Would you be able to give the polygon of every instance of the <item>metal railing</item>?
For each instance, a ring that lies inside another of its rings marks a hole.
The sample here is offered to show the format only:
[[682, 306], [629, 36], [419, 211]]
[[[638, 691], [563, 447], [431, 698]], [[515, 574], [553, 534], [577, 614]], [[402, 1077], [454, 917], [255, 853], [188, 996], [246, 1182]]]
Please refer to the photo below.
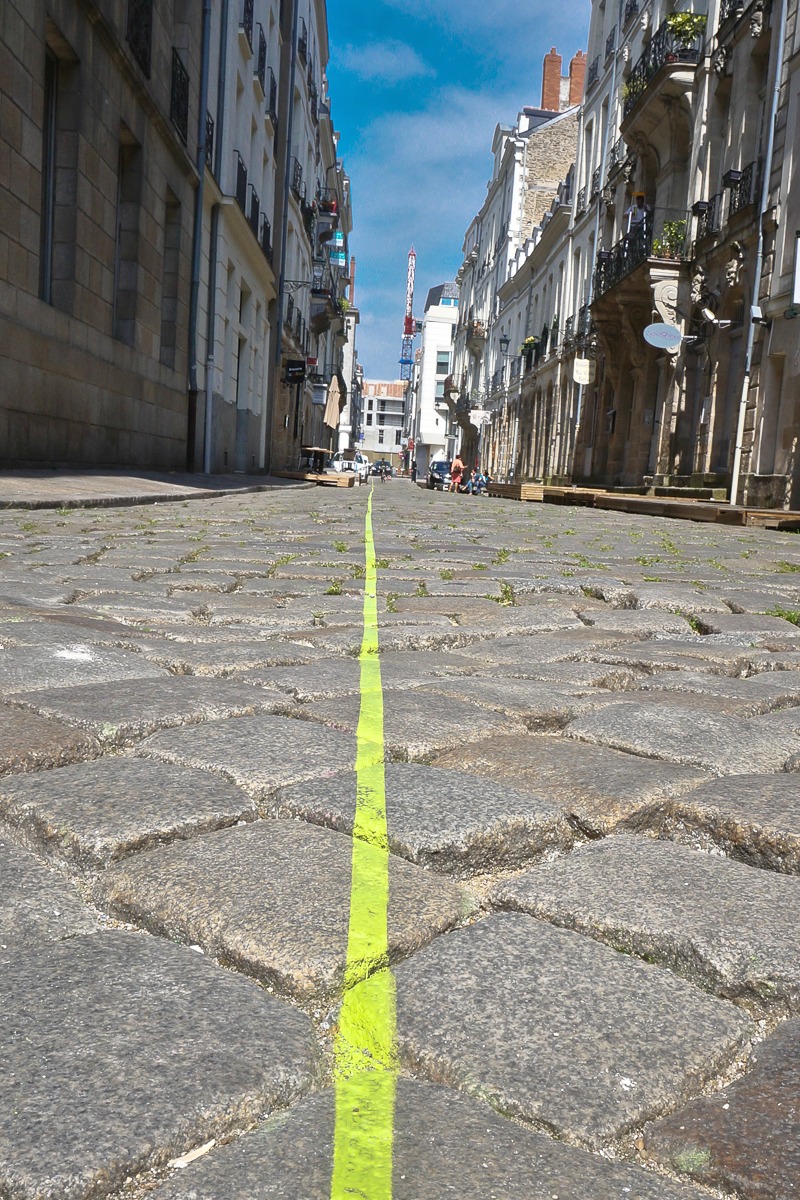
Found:
[[308, 54], [308, 33], [305, 19], [301, 17], [300, 20], [297, 49], [299, 57], [305, 66], [307, 62]]
[[271, 238], [271, 224], [265, 213], [262, 218], [261, 230], [259, 240], [262, 251], [266, 259], [271, 263], [273, 262], [273, 250]]
[[744, 11], [747, 6], [747, 0], [722, 0], [719, 17], [719, 26], [721, 26], [733, 16], [740, 16]]
[[241, 155], [238, 151], [234, 151], [237, 159], [236, 186], [235, 196], [238, 203], [243, 212], [246, 214], [248, 173], [245, 163]]
[[215, 125], [214, 120], [211, 114], [207, 111], [206, 118], [205, 145], [205, 153], [206, 163], [209, 167], [213, 166], [214, 145]]
[[262, 94], [266, 95], [266, 69], [267, 47], [266, 39], [262, 25], [259, 23], [258, 49], [255, 72], [254, 73], [261, 87]]
[[243, 0], [242, 17], [240, 27], [245, 33], [249, 47], [252, 52], [253, 42], [254, 4], [254, 0]]
[[728, 214], [729, 219], [753, 203], [757, 178], [757, 162], [752, 162], [742, 170], [740, 180], [731, 186], [730, 191]]
[[260, 197], [251, 183], [250, 188], [250, 203], [247, 215], [248, 222], [255, 237], [258, 241], [260, 228]]
[[305, 187], [303, 181], [303, 171], [301, 163], [296, 158], [292, 158], [291, 163], [291, 188], [298, 200], [305, 200]]
[[639, 13], [639, 5], [638, 0], [626, 0], [623, 21], [623, 27], [626, 27], [631, 20]]
[[627, 156], [627, 149], [623, 138], [619, 138], [614, 144], [609, 152], [608, 159], [608, 169], [610, 171], [623, 163]]
[[616, 48], [617, 27], [615, 26], [607, 37], [605, 47], [605, 56], [606, 60], [611, 56]]
[[574, 316], [569, 316], [565, 321], [563, 335], [563, 345], [564, 349], [568, 348], [573, 344], [575, 336], [575, 320]]
[[579, 191], [577, 197], [577, 214], [580, 215], [586, 210], [587, 202], [587, 187], [582, 187]]
[[268, 68], [268, 83], [269, 83], [267, 112], [275, 130], [277, 131], [278, 120], [277, 107], [277, 97], [278, 93], [277, 84], [272, 68]]
[[595, 298], [605, 293], [630, 274], [635, 268], [651, 258], [681, 262], [687, 255], [686, 247], [688, 224], [687, 212], [680, 210], [658, 209], [654, 212], [647, 212], [646, 216], [635, 224], [607, 251], [601, 251], [597, 254], [593, 289]]
[[589, 66], [586, 77], [585, 89], [587, 92], [597, 81], [599, 77], [600, 63], [600, 56], [598, 55]]
[[718, 193], [707, 200], [707, 207], [702, 211], [698, 213], [698, 218], [696, 234], [696, 241], [699, 242], [719, 231], [722, 200], [722, 194]]
[[172, 54], [172, 64], [170, 106], [170, 117], [184, 143], [187, 143], [188, 131], [189, 101], [189, 76], [177, 49], [173, 47]]
[[591, 182], [591, 196], [597, 195], [600, 191], [602, 178], [602, 166], [598, 166], [592, 173]]
[[651, 82], [664, 65], [671, 63], [698, 64], [703, 41], [702, 33], [691, 39], [672, 31], [668, 19], [663, 22], [653, 36], [647, 48], [636, 64], [623, 90], [623, 118], [627, 117], [647, 90]]
[[126, 37], [131, 53], [146, 77], [150, 77], [151, 65], [153, 0], [128, 0], [128, 5], [126, 31]]
[[577, 330], [576, 335], [578, 339], [584, 339], [590, 336], [593, 328], [593, 324], [589, 305], [585, 304], [579, 309], [577, 323]]

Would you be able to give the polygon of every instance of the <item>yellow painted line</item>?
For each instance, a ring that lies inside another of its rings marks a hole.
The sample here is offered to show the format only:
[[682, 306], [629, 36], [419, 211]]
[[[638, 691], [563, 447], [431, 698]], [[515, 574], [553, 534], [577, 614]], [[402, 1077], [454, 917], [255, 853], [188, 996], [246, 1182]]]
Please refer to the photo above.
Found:
[[366, 571], [364, 598], [364, 632], [359, 660], [361, 700], [356, 749], [356, 803], [352, 858], [352, 874], [345, 989], [334, 1048], [335, 1090], [335, 1125], [331, 1200], [391, 1200], [394, 1111], [397, 1071], [395, 982], [388, 960], [389, 861], [384, 763], [384, 715], [378, 639], [377, 571], [372, 523], [372, 495], [371, 491], [365, 521]]

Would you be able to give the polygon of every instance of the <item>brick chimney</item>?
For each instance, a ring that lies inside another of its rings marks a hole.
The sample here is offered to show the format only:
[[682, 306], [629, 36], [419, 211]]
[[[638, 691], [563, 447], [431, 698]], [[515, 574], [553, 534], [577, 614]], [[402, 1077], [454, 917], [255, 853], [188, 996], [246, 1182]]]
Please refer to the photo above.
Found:
[[587, 60], [585, 52], [579, 50], [572, 58], [569, 65], [569, 106], [571, 107], [580, 103], [583, 96], [585, 75], [586, 74]]
[[542, 98], [541, 107], [546, 110], [560, 112], [560, 96], [562, 57], [554, 47], [544, 58], [542, 84]]

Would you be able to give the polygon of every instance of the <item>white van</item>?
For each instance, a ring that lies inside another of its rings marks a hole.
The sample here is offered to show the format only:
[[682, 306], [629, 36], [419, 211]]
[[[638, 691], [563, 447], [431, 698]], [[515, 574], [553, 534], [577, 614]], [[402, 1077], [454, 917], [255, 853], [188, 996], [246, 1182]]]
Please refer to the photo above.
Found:
[[352, 471], [356, 473], [361, 482], [367, 481], [370, 473], [370, 460], [358, 450], [349, 449], [345, 451], [338, 451], [332, 457], [330, 464], [333, 470], [339, 472]]

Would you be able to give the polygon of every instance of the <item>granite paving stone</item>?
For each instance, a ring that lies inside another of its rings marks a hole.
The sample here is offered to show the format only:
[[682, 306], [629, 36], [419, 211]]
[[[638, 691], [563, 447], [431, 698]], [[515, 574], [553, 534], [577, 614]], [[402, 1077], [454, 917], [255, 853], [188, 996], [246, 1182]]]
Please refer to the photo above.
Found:
[[140, 744], [137, 753], [164, 761], [211, 771], [229, 779], [258, 800], [270, 799], [279, 787], [316, 778], [326, 778], [353, 767], [355, 759], [355, 739], [352, 735], [322, 728], [316, 723], [267, 715], [209, 722], [176, 730], [161, 731]]
[[[280, 667], [244, 673], [238, 677], [239, 682], [254, 682], [284, 690], [302, 702], [320, 699], [326, 699], [360, 690], [360, 666], [357, 659], [348, 657], [316, 658], [313, 663], [291, 667]], [[463, 673], [461, 663], [452, 663], [427, 651], [397, 651], [381, 654], [380, 661], [382, 686], [386, 689], [420, 686], [427, 681]]]
[[[556, 1198], [586, 1197], [603, 1200], [701, 1200], [698, 1191], [633, 1165], [605, 1160], [533, 1132], [498, 1116], [487, 1106], [443, 1087], [402, 1078], [398, 1079], [394, 1113], [392, 1200], [552, 1200]], [[152, 1191], [154, 1200], [330, 1200], [335, 1114], [334, 1093], [326, 1090], [300, 1102], [287, 1114], [273, 1116], [259, 1129], [231, 1145], [217, 1148]]]
[[495, 887], [493, 901], [603, 941], [618, 949], [670, 968], [692, 982], [757, 1010], [774, 1009], [782, 1015], [800, 1012], [800, 879], [751, 867], [671, 842], [622, 834], [578, 849], [567, 858], [546, 864]]
[[[520, 866], [555, 848], [563, 850], [571, 846], [576, 836], [561, 807], [503, 783], [497, 784], [456, 770], [444, 771], [418, 764], [388, 764], [385, 769], [385, 776], [389, 848], [393, 853], [442, 873], [467, 876]], [[280, 790], [274, 803], [276, 816], [295, 816], [347, 833], [352, 832], [357, 782], [355, 773], [348, 772], [328, 780], [307, 782]]]
[[0, 816], [38, 851], [87, 867], [99, 867], [142, 849], [244, 821], [256, 820], [258, 807], [247, 794], [225, 780], [207, 772], [136, 757], [114, 756], [31, 776], [10, 776], [0, 782]]
[[625, 635], [593, 630], [583, 626], [579, 629], [558, 631], [552, 635], [534, 635], [496, 638], [465, 647], [456, 647], [451, 651], [456, 657], [468, 657], [472, 666], [514, 665], [521, 677], [530, 671], [536, 671], [542, 664], [571, 659], [576, 660], [594, 653], [617, 651], [620, 645], [636, 644], [636, 640]]
[[81, 900], [72, 884], [56, 871], [43, 865], [31, 854], [11, 842], [0, 833], [0, 950], [41, 941], [60, 940], [91, 931], [98, 926], [97, 918]]
[[790, 671], [768, 671], [745, 678], [714, 675], [693, 671], [664, 671], [639, 679], [637, 691], [692, 692], [702, 695], [733, 699], [739, 701], [755, 715], [788, 706], [800, 705], [800, 675]]
[[596, 1149], [613, 1144], [638, 1125], [673, 1108], [735, 1059], [754, 1027], [735, 1007], [706, 995], [674, 975], [600, 945], [590, 939], [519, 914], [501, 913], [444, 937], [396, 968], [399, 1046], [402, 1064], [434, 1080], [481, 1096], [506, 1115], [517, 1116], [558, 1137]]
[[786, 639], [800, 638], [800, 628], [787, 620], [772, 615], [762, 614], [730, 614], [705, 615], [699, 622], [703, 633], [712, 634], [743, 633], [755, 640], [767, 637]]
[[30, 690], [111, 681], [119, 682], [139, 678], [163, 678], [165, 673], [139, 655], [91, 643], [63, 641], [55, 633], [50, 647], [15, 647], [1, 651], [4, 695]]
[[669, 799], [641, 809], [622, 825], [632, 831], [653, 832], [659, 836], [709, 847], [718, 846], [728, 856], [757, 867], [783, 873], [800, 874], [800, 787], [793, 775], [785, 772], [779, 774], [730, 776], [704, 784], [683, 797]]
[[[393, 758], [405, 761], [427, 761], [434, 755], [467, 743], [522, 730], [521, 720], [470, 704], [466, 701], [432, 694], [425, 689], [416, 689], [406, 692], [394, 689], [384, 696], [384, 734], [387, 754]], [[360, 697], [350, 694], [337, 699], [313, 702], [302, 710], [311, 720], [338, 729], [355, 733], [359, 721]]]
[[142, 648], [142, 656], [177, 675], [212, 676], [222, 678], [238, 674], [249, 669], [273, 665], [289, 665], [309, 662], [311, 656], [292, 643], [278, 638], [254, 638], [248, 641], [237, 643], [227, 641], [221, 644], [210, 642], [195, 643], [181, 642], [164, 643], [159, 649], [147, 647]]
[[645, 758], [554, 736], [529, 734], [525, 736], [498, 737], [439, 756], [432, 761], [434, 766], [459, 769], [530, 791], [549, 802], [562, 806], [584, 831], [593, 836], [605, 835], [645, 806], [683, 795], [708, 780], [709, 775], [699, 769]]
[[0, 1075], [0, 1193], [12, 1200], [92, 1200], [118, 1190], [128, 1178], [149, 1167], [160, 1166], [194, 1146], [230, 1132], [307, 1092], [319, 1076], [319, 1061], [311, 1022], [285, 1003], [268, 996], [252, 982], [221, 970], [202, 956], [137, 933], [104, 932], [38, 946], [37, 952], [0, 950], [0, 1041], [6, 1069]]
[[77, 730], [65, 722], [42, 717], [5, 704], [0, 704], [0, 774], [11, 772], [37, 771], [91, 758], [100, 753], [99, 743], [86, 732]]
[[691, 636], [691, 628], [685, 617], [652, 609], [638, 610], [609, 608], [605, 610], [579, 608], [578, 612], [584, 623], [595, 629], [601, 629], [613, 632], [635, 634], [646, 637]]
[[[332, 996], [343, 984], [347, 947], [352, 859], [352, 839], [335, 832], [299, 821], [276, 820], [225, 830], [143, 854], [109, 869], [99, 882], [99, 894], [114, 913], [156, 932], [199, 944], [210, 954], [294, 998], [308, 1003]], [[408, 955], [470, 914], [475, 905], [468, 892], [448, 881], [392, 856], [389, 861], [389, 890], [388, 945], [392, 960]], [[384, 868], [385, 856], [369, 847], [364, 853], [373, 860], [377, 877]], [[364, 958], [360, 966], [365, 972], [378, 964]]]
[[670, 670], [682, 670], [709, 671], [715, 674], [725, 674], [733, 676], [743, 676], [751, 674], [760, 656], [756, 650], [711, 642], [711, 638], [698, 636], [690, 640], [647, 640], [630, 647], [610, 647], [599, 650], [591, 648], [584, 654], [588, 660], [650, 672]]
[[647, 1129], [644, 1142], [651, 1159], [665, 1165], [670, 1170], [711, 1187], [719, 1187], [746, 1200], [795, 1200], [800, 1192], [800, 1138], [797, 1131], [800, 1118], [800, 1020], [790, 1020], [754, 1049], [746, 1075], [715, 1095], [700, 1098]]
[[748, 719], [711, 713], [704, 714], [699, 706], [693, 709], [676, 704], [644, 705], [643, 698], [638, 703], [627, 697], [624, 701], [576, 719], [565, 729], [565, 736], [641, 755], [701, 767], [719, 775], [731, 775], [781, 771], [788, 758], [800, 748], [800, 710], [789, 710], [793, 714], [787, 723], [786, 712]]
[[43, 717], [53, 718], [88, 731], [104, 746], [127, 747], [160, 729], [212, 720], [263, 713], [287, 712], [292, 706], [285, 693], [254, 688], [235, 682], [188, 677], [130, 680], [122, 690], [117, 683], [88, 684], [75, 687], [16, 693], [12, 698], [13, 704], [29, 709]]
[[466, 701], [479, 707], [493, 710], [522, 721], [529, 730], [539, 732], [554, 731], [562, 728], [582, 713], [592, 711], [606, 703], [616, 702], [618, 698], [615, 693], [606, 693], [594, 687], [587, 696], [587, 688], [577, 695], [542, 682], [516, 679], [478, 678], [474, 677], [453, 679], [424, 684], [417, 693], [420, 698], [425, 695], [435, 695]]

